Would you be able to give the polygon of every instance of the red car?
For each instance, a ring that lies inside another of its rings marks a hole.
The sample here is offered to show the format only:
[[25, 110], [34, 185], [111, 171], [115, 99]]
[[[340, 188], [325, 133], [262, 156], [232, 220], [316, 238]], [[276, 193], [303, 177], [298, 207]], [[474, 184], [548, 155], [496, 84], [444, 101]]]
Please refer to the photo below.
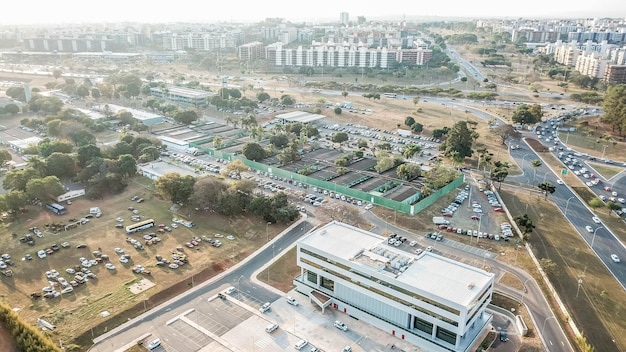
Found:
[[607, 191], [611, 191], [611, 188], [607, 186], [603, 188], [605, 189], [603, 190]]
[[442, 224], [437, 227], [440, 229], [447, 229], [448, 225]]
[[442, 216], [447, 217], [452, 217], [453, 215], [453, 213], [449, 212], [445, 213], [443, 213]]
[[472, 215], [471, 218], [473, 220], [480, 220], [480, 216], [474, 215]]
[[503, 213], [505, 211], [501, 208], [494, 208], [494, 211], [497, 212]]

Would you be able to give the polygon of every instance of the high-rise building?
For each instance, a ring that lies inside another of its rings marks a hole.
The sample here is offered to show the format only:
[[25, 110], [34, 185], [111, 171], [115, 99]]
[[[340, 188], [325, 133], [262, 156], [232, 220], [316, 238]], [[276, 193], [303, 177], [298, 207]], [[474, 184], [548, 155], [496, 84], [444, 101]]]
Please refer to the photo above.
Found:
[[340, 23], [344, 26], [348, 26], [349, 22], [349, 13], [347, 12], [341, 12], [340, 15]]

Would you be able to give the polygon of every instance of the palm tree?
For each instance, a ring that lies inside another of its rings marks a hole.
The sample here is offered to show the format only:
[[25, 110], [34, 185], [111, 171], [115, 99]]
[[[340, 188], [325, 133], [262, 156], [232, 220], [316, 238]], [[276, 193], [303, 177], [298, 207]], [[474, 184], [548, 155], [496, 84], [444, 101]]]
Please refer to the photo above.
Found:
[[222, 138], [218, 136], [213, 139], [213, 145], [215, 149], [221, 149], [219, 148], [223, 145], [223, 141]]
[[279, 134], [285, 132], [285, 126], [283, 124], [279, 123], [273, 126], [272, 132], [275, 134]]
[[536, 159], [534, 160], [532, 160], [531, 163], [532, 166], [534, 171], [533, 179], [533, 183], [534, 185], [536, 174], [537, 168], [541, 166], [542, 164], [542, 162], [540, 160]]
[[264, 133], [264, 129], [260, 126], [255, 126], [250, 129], [250, 137], [259, 141], [262, 140]]

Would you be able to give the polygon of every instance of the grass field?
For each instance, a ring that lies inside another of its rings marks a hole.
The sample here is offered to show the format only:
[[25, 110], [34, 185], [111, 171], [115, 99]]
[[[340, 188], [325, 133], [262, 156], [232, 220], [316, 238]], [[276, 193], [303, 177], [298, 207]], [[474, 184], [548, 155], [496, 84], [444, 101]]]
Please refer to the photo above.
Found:
[[[521, 215], [527, 212], [537, 228], [530, 236], [530, 242], [537, 258], [548, 258], [556, 265], [556, 269], [548, 274], [551, 281], [564, 302], [577, 325], [597, 351], [610, 351], [625, 350], [626, 341], [623, 337], [626, 333], [626, 321], [622, 318], [626, 313], [626, 299], [622, 289], [579, 235], [569, 224], [558, 210], [549, 200], [544, 200], [542, 196], [531, 195], [526, 191], [512, 191], [508, 188], [501, 193], [513, 216]], [[583, 282], [577, 295], [579, 277]], [[526, 204], [532, 204], [527, 211]]]
[[287, 252], [267, 268], [258, 274], [257, 279], [280, 290], [281, 291], [286, 293], [295, 287], [292, 282], [295, 277], [300, 273], [300, 269], [296, 264], [297, 255], [296, 246]]
[[[109, 311], [111, 323], [127, 309], [146, 301], [148, 309], [161, 300], [167, 287], [176, 287], [171, 296], [189, 288], [194, 274], [199, 282], [233, 265], [266, 242], [266, 223], [254, 217], [239, 217], [227, 218], [210, 213], [185, 210], [180, 214], [173, 215], [169, 210], [169, 203], [155, 197], [150, 179], [137, 177], [132, 180], [127, 192], [96, 201], [78, 199], [68, 206], [69, 214], [59, 217], [41, 209], [34, 208], [11, 224], [2, 224], [4, 233], [25, 234], [32, 225], [43, 229], [45, 223], [64, 222], [71, 217], [80, 217], [86, 214], [89, 207], [99, 206], [103, 213], [102, 218], [95, 218], [85, 226], [58, 234], [46, 233], [46, 238], [36, 239], [35, 247], [29, 247], [10, 235], [0, 237], [0, 246], [15, 258], [14, 276], [10, 278], [2, 277], [0, 281], [1, 298], [20, 310], [20, 315], [33, 324], [39, 316], [58, 326], [53, 333], [53, 338], [68, 342], [85, 331], [102, 324], [107, 320], [99, 316], [102, 311]], [[68, 281], [70, 277], [64, 270], [77, 264], [79, 257], [93, 257], [90, 252], [100, 247], [103, 253], [109, 255], [117, 270], [109, 271], [101, 266], [91, 268], [98, 278], [76, 288], [74, 292], [57, 299], [30, 300], [29, 294], [49, 285], [43, 271], [57, 269]], [[153, 218], [159, 223], [169, 224], [173, 216], [186, 217], [198, 225], [192, 230], [182, 227], [161, 236], [164, 241], [152, 246], [145, 246], [145, 251], [137, 251], [124, 241], [127, 236], [124, 230], [114, 228], [115, 218], [121, 216], [127, 225], [130, 213], [125, 207], [133, 205], [144, 218]], [[190, 264], [175, 270], [155, 266], [155, 254], [169, 257], [169, 252], [189, 241], [192, 236], [213, 236], [214, 232], [237, 237], [235, 241], [224, 241], [223, 247], [215, 248], [203, 243], [197, 250], [186, 249]], [[158, 285], [138, 295], [132, 294], [128, 289], [129, 285], [144, 277], [128, 269], [135, 264], [140, 264], [153, 273], [147, 278]], [[71, 246], [42, 260], [34, 255], [36, 250], [64, 241], [70, 242]], [[133, 256], [131, 263], [124, 265], [118, 261], [118, 255], [113, 252], [113, 247], [120, 247]], [[275, 224], [269, 227], [270, 238], [279, 233], [287, 226]], [[145, 203], [137, 204], [128, 199], [133, 195], [139, 195], [145, 199]], [[31, 261], [22, 262], [19, 258], [30, 252], [35, 258]], [[89, 246], [84, 249], [75, 249], [77, 243], [85, 243]]]

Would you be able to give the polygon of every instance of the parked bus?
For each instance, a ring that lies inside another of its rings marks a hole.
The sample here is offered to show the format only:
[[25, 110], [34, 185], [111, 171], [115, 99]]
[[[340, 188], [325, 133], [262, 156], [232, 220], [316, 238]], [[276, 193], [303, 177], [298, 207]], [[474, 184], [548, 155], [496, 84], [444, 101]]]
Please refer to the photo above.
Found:
[[57, 203], [49, 203], [45, 205], [47, 209], [51, 210], [53, 212], [58, 215], [62, 215], [66, 214], [67, 210], [65, 207]]
[[152, 218], [147, 220], [143, 221], [127, 226], [126, 227], [126, 232], [129, 234], [135, 233], [135, 232], [147, 229], [152, 227], [155, 226], [155, 222]]
[[383, 96], [390, 98], [396, 98], [397, 96], [397, 94], [395, 93], [383, 93]]

